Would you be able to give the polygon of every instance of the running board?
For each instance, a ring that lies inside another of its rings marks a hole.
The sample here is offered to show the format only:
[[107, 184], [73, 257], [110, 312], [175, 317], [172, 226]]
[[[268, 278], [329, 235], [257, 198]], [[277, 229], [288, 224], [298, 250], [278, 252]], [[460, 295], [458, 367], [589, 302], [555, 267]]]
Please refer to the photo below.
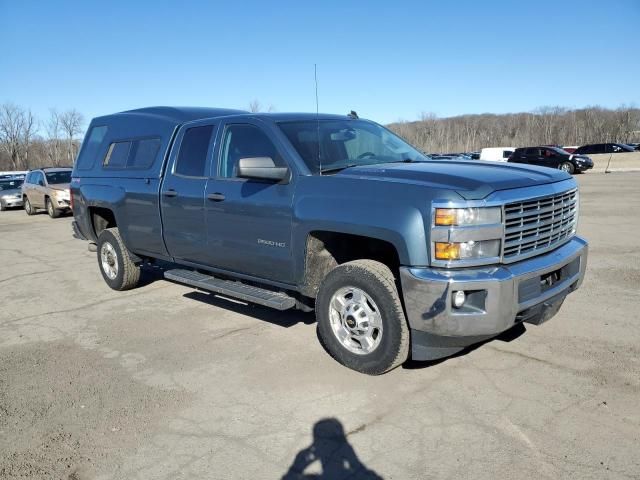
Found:
[[173, 269], [165, 271], [164, 278], [201, 289], [221, 294], [227, 296], [280, 310], [286, 310], [294, 307], [296, 303], [295, 299], [281, 292], [275, 292], [265, 289], [244, 284], [238, 281], [225, 280], [191, 270], [181, 269]]

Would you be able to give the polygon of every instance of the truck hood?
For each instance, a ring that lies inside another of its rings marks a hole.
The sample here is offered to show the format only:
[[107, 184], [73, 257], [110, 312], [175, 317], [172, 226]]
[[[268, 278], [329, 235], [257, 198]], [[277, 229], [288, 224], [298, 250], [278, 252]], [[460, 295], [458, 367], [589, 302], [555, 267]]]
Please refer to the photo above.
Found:
[[416, 184], [423, 184], [432, 188], [452, 190], [468, 200], [478, 200], [484, 198], [495, 191], [526, 187], [557, 182], [568, 179], [570, 175], [562, 171], [549, 168], [501, 162], [449, 160], [442, 161], [427, 161], [411, 163], [388, 163], [347, 168], [335, 175], [342, 176], [351, 176]]

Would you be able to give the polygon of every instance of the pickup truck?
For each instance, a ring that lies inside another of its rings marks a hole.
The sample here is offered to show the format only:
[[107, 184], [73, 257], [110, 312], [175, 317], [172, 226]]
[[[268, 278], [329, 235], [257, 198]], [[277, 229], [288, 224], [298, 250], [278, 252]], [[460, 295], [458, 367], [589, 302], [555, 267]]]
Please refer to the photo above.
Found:
[[115, 291], [136, 287], [144, 263], [161, 261], [166, 279], [233, 298], [278, 309], [315, 310], [319, 337], [326, 350], [342, 365], [370, 375], [382, 374], [409, 360], [431, 360], [449, 356], [471, 345], [490, 339], [522, 322], [540, 324], [555, 315], [568, 294], [577, 289], [583, 280], [587, 259], [588, 242], [576, 235], [579, 200], [577, 183], [567, 172], [534, 166], [477, 161], [431, 160], [387, 129], [356, 114], [342, 115], [273, 113], [258, 114], [228, 109], [151, 107], [94, 118], [90, 124], [72, 173], [71, 192], [74, 236], [89, 241], [104, 280]]

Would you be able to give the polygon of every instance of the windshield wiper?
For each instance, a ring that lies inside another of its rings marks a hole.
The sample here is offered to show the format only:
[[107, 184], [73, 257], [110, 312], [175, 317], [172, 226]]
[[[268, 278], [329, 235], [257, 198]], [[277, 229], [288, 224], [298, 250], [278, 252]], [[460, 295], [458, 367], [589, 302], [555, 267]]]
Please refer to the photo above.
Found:
[[340, 166], [325, 168], [320, 170], [320, 173], [327, 173], [339, 171], [344, 169], [358, 166], [358, 164], [352, 163], [353, 164], [348, 164]]

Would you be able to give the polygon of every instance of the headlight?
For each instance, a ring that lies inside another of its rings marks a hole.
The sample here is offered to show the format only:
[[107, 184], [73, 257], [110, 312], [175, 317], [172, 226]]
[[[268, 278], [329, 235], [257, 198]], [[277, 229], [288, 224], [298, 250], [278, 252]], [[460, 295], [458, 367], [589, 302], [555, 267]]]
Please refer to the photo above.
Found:
[[436, 260], [450, 261], [455, 260], [463, 260], [489, 258], [499, 257], [500, 253], [500, 240], [496, 239], [494, 240], [470, 241], [457, 243], [435, 242], [435, 256]]
[[61, 199], [69, 199], [69, 193], [70, 192], [57, 190], [58, 191], [54, 191], [56, 198]]
[[472, 207], [468, 208], [435, 208], [435, 226], [459, 226], [478, 225], [499, 224], [502, 220], [500, 207]]

